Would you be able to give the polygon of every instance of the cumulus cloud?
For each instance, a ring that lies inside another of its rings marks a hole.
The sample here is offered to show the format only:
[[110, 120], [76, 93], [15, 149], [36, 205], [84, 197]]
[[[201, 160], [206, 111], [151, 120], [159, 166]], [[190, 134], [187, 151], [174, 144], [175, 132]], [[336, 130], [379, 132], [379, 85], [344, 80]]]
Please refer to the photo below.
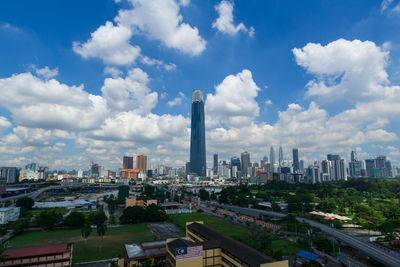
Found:
[[179, 92], [179, 96], [174, 98], [173, 100], [167, 102], [167, 104], [171, 107], [176, 106], [181, 104], [184, 99], [186, 99], [185, 95], [181, 92]]
[[124, 73], [121, 70], [115, 67], [106, 67], [104, 70], [104, 74], [106, 75], [110, 75], [111, 77], [116, 78], [122, 75]]
[[173, 63], [169, 63], [167, 64], [160, 60], [154, 59], [152, 59], [146, 56], [143, 56], [141, 60], [142, 63], [146, 65], [152, 66], [156, 66], [160, 68], [160, 67], [166, 70], [167, 71], [172, 71], [176, 69], [176, 65]]
[[253, 80], [252, 74], [249, 70], [245, 69], [235, 75], [228, 75], [219, 85], [215, 86], [215, 94], [207, 94], [206, 107], [206, 113], [210, 120], [214, 119], [228, 126], [232, 126], [237, 127], [251, 123], [258, 115], [260, 110], [257, 102], [255, 99], [257, 96], [260, 89]]
[[77, 42], [73, 42], [73, 51], [85, 58], [101, 58], [105, 64], [118, 65], [129, 65], [135, 62], [136, 58], [140, 55], [140, 47], [131, 45], [130, 40], [133, 34], [132, 30], [128, 27], [119, 24], [115, 26], [112, 22], [108, 21], [104, 25], [99, 27], [96, 31], [91, 34], [91, 38], [85, 43]]
[[138, 68], [128, 71], [126, 78], [119, 77], [115, 78], [106, 78], [103, 86], [101, 90], [106, 101], [111, 110], [116, 111], [120, 111], [135, 110], [136, 113], [143, 114], [149, 113], [151, 109], [155, 107], [158, 101], [158, 95], [156, 92], [152, 92], [147, 86], [149, 79], [148, 74]]
[[8, 121], [8, 119], [2, 116], [0, 116], [0, 134], [5, 130], [12, 126], [11, 122]]
[[381, 12], [383, 12], [392, 4], [393, 0], [383, 0], [381, 3]]
[[108, 112], [105, 100], [100, 96], [93, 95], [88, 93], [84, 90], [83, 85], [77, 86], [70, 86], [61, 83], [54, 79], [42, 79], [28, 72], [16, 75], [6, 78], [0, 79], [0, 106], [9, 110], [14, 121], [19, 125], [37, 128], [52, 129], [77, 130], [90, 129], [96, 127], [99, 123], [103, 121]]
[[254, 27], [247, 28], [243, 23], [239, 23], [239, 24], [235, 26], [234, 23], [233, 13], [234, 5], [233, 0], [232, 2], [230, 1], [224, 0], [215, 6], [215, 9], [218, 13], [219, 17], [213, 22], [212, 27], [223, 33], [231, 35], [234, 35], [241, 31], [248, 33], [251, 38], [254, 34]]
[[156, 141], [160, 142], [169, 140], [173, 137], [185, 134], [188, 123], [187, 119], [180, 115], [176, 116], [165, 114], [160, 116], [152, 113], [145, 115], [138, 114], [134, 111], [127, 112], [121, 112], [112, 117], [106, 119], [100, 130], [94, 130], [91, 134], [92, 137], [100, 139], [111, 140], [133, 140], [138, 143], [151, 143]]
[[294, 48], [293, 51], [297, 64], [305, 68], [308, 72], [318, 77], [307, 84], [307, 96], [314, 97], [318, 97], [324, 101], [331, 101], [341, 99], [352, 102], [370, 98], [374, 98], [381, 93], [383, 86], [389, 84], [388, 75], [385, 69], [389, 57], [389, 53], [383, 50], [373, 42], [356, 40], [352, 41], [340, 39], [324, 46], [320, 44], [310, 43], [302, 48]]
[[179, 13], [180, 9], [180, 5], [185, 6], [190, 2], [186, 0], [178, 2], [175, 0], [155, 0], [151, 1], [143, 0], [129, 0], [133, 7], [132, 9], [120, 10], [118, 15], [114, 20], [123, 26], [132, 28], [134, 32], [146, 35], [148, 38], [158, 40], [168, 47], [176, 49], [186, 54], [194, 56], [201, 54], [206, 49], [206, 42], [199, 34], [199, 30], [195, 27], [183, 22], [183, 16]]
[[35, 66], [32, 66], [33, 69], [36, 75], [45, 79], [49, 79], [54, 77], [58, 75], [58, 68], [52, 69], [51, 70], [48, 66], [44, 66], [46, 67], [40, 69]]

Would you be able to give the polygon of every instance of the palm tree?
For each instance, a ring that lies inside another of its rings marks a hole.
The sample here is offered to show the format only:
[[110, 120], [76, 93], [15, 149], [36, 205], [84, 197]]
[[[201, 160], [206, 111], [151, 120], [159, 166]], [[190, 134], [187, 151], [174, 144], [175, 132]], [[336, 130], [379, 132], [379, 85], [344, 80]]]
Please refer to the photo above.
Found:
[[92, 230], [90, 224], [85, 224], [81, 231], [81, 234], [85, 241], [85, 247], [86, 249], [87, 241], [87, 240], [90, 235]]
[[101, 253], [102, 244], [103, 240], [103, 237], [107, 229], [106, 225], [103, 223], [101, 224], [97, 224], [97, 232], [98, 234], [101, 238], [100, 253]]

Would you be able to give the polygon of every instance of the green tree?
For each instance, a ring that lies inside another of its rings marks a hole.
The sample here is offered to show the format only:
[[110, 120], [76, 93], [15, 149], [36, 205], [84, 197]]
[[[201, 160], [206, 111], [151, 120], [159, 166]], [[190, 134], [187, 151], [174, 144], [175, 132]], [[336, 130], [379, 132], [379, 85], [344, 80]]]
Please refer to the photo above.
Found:
[[58, 221], [62, 219], [62, 215], [53, 210], [49, 210], [51, 211], [42, 211], [36, 218], [37, 225], [45, 229], [51, 229], [55, 226]]
[[85, 241], [85, 250], [87, 245], [87, 240], [90, 235], [92, 231], [91, 225], [90, 225], [86, 223], [82, 229], [81, 232], [81, 234]]
[[205, 201], [209, 199], [209, 192], [203, 188], [202, 187], [199, 191], [199, 196], [202, 201]]
[[144, 208], [137, 206], [133, 206], [135, 207], [129, 207], [124, 209], [122, 216], [121, 214], [120, 220], [121, 224], [138, 223], [142, 222], [145, 220], [147, 213], [146, 215], [146, 211]]
[[35, 202], [34, 201], [32, 198], [27, 197], [23, 197], [23, 198], [18, 199], [16, 203], [16, 206], [19, 207], [26, 209], [24, 210], [29, 210], [33, 207]]
[[279, 205], [275, 202], [272, 202], [272, 206], [271, 204], [272, 208], [272, 211], [279, 212], [281, 211], [281, 209]]
[[64, 221], [65, 225], [72, 227], [83, 227], [85, 223], [85, 218], [83, 214], [79, 212], [73, 211], [66, 217]]
[[96, 226], [98, 235], [101, 237], [100, 253], [101, 253], [103, 240], [103, 237], [107, 229], [106, 225], [103, 223], [104, 224], [99, 224]]
[[146, 207], [146, 216], [145, 221], [148, 222], [156, 222], [165, 221], [167, 218], [167, 216], [164, 210], [160, 207], [154, 204], [152, 204]]

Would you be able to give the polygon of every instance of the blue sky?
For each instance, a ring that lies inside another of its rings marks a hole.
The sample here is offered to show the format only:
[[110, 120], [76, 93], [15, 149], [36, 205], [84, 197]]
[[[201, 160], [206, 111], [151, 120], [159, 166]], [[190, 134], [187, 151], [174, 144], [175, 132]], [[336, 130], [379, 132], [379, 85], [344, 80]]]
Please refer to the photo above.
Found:
[[320, 159], [328, 153], [338, 153], [347, 159], [352, 149], [357, 150], [361, 159], [380, 154], [387, 154], [396, 165], [400, 159], [398, 146], [400, 83], [400, 34], [400, 1], [255, 1], [160, 0], [30, 1], [6, 1], [0, 2], [0, 114], [0, 165], [23, 166], [32, 161], [55, 168], [86, 168], [91, 161], [96, 161], [112, 169], [120, 167], [123, 154], [147, 154], [153, 166], [162, 163], [178, 167], [188, 160], [191, 93], [193, 89], [201, 89], [205, 95], [207, 122], [207, 150], [209, 163], [213, 152], [227, 159], [246, 150], [250, 152], [253, 162], [268, 154], [269, 146], [283, 146], [287, 158], [292, 147], [300, 147], [300, 157], [309, 162]]

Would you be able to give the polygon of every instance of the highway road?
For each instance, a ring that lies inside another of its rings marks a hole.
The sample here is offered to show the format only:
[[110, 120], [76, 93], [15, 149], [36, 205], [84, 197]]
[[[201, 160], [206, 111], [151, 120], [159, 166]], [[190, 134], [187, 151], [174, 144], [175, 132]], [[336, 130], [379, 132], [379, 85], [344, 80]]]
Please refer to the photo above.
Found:
[[82, 184], [66, 184], [50, 186], [38, 189], [38, 190], [25, 194], [23, 194], [15, 196], [3, 198], [0, 198], [0, 203], [4, 203], [4, 202], [17, 200], [17, 199], [25, 197], [29, 197], [33, 199], [35, 199], [43, 193], [43, 192], [55, 189], [70, 188], [74, 188], [86, 186], [88, 184], [84, 184], [80, 183]]
[[[394, 267], [400, 267], [400, 259], [394, 255], [389, 254], [389, 253], [371, 245], [370, 243], [363, 241], [340, 230], [333, 228], [321, 223], [300, 217], [296, 217], [299, 222], [305, 222], [309, 224], [314, 227], [319, 228], [323, 232], [360, 251], [366, 255], [387, 266]], [[281, 218], [287, 215], [283, 213], [268, 211], [256, 209], [220, 204], [212, 202], [207, 204], [221, 207], [225, 209], [231, 210], [235, 212], [254, 217], [259, 218], [260, 215], [265, 215], [271, 217], [276, 217]]]

